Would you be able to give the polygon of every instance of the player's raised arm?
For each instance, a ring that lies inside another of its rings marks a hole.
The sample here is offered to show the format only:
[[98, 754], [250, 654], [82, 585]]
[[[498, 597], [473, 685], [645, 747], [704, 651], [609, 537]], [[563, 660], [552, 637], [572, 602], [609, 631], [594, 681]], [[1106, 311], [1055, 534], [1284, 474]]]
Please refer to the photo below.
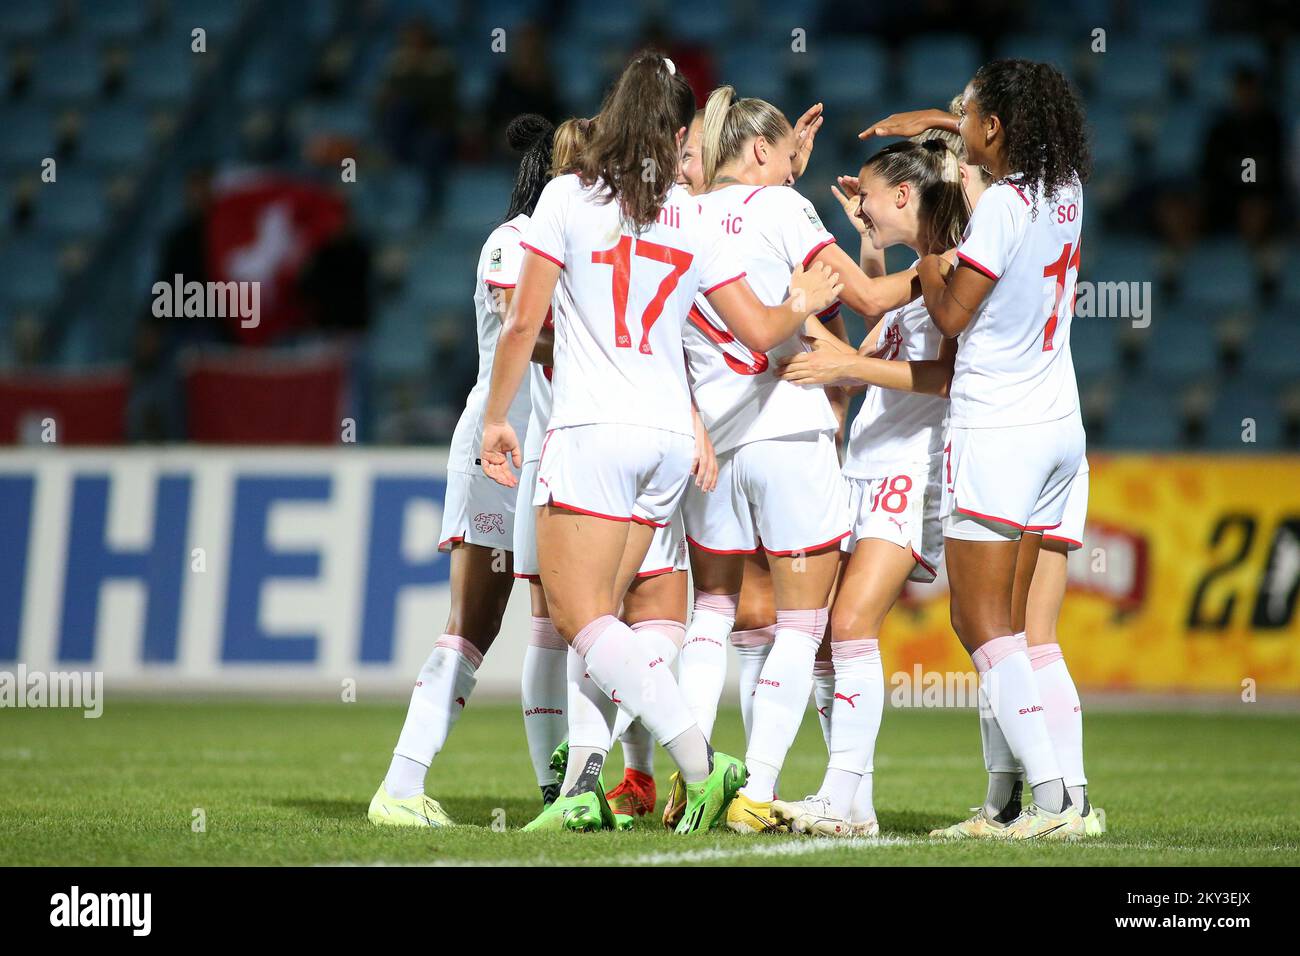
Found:
[[924, 109], [893, 114], [871, 125], [858, 134], [859, 139], [867, 139], [873, 136], [885, 137], [890, 136], [910, 137], [931, 129], [958, 131], [958, 118], [946, 111], [938, 109]]

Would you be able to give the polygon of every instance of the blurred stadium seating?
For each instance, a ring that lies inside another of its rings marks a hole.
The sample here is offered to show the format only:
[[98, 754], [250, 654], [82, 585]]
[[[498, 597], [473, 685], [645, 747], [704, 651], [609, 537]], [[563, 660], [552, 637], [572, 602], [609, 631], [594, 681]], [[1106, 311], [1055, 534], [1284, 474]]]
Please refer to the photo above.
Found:
[[[348, 339], [363, 441], [445, 442], [475, 370], [470, 277], [482, 237], [504, 211], [512, 179], [497, 109], [544, 103], [562, 115], [590, 115], [622, 58], [653, 32], [682, 60], [796, 115], [810, 102], [825, 101], [829, 117], [802, 188], [848, 248], [857, 241], [827, 189], [835, 174], [855, 171], [864, 153], [854, 134], [867, 122], [899, 109], [944, 104], [983, 61], [997, 54], [1047, 59], [1066, 69], [1085, 94], [1095, 138], [1096, 163], [1081, 276], [1085, 281], [1151, 282], [1151, 327], [1137, 330], [1122, 318], [1079, 318], [1072, 346], [1094, 446], [1279, 450], [1300, 446], [1300, 281], [1294, 268], [1296, 148], [1288, 141], [1273, 225], [1246, 238], [1238, 225], [1178, 207], [1179, 196], [1200, 204], [1214, 187], [1203, 161], [1207, 131], [1232, 97], [1238, 68], [1258, 69], [1269, 106], [1294, 128], [1285, 106], [1300, 92], [1300, 39], [1262, 27], [1254, 5], [1192, 0], [1169, 4], [1066, 0], [1052, 4], [987, 4], [995, 25], [966, 35], [985, 4], [965, 4], [971, 14], [925, 22], [917, 11], [858, 11], [834, 0], [739, 0], [699, 6], [686, 21], [665, 19], [656, 2], [379, 0], [369, 3], [256, 0], [8, 0], [0, 6], [0, 174], [6, 206], [0, 225], [0, 378], [7, 382], [114, 367], [139, 382], [141, 332], [166, 235], [182, 214], [186, 176], [194, 169], [271, 169], [317, 183], [336, 183], [339, 156], [358, 159], [358, 181], [341, 188], [375, 264], [365, 337]], [[405, 26], [418, 17], [432, 29], [426, 54], [450, 65], [440, 128], [394, 130], [379, 103]], [[544, 27], [544, 62], [537, 73], [513, 72], [525, 23]], [[308, 327], [276, 348], [314, 347], [330, 335]], [[1257, 442], [1241, 443], [1242, 418], [1257, 422]], [[1105, 53], [1093, 50], [1092, 24], [1107, 30]], [[206, 52], [192, 52], [193, 29], [205, 30]], [[57, 162], [57, 180], [42, 181], [42, 162]], [[804, 50], [791, 50], [791, 30], [805, 30]], [[506, 52], [492, 49], [496, 28], [506, 29]], [[5, 442], [21, 434], [5, 421]]]

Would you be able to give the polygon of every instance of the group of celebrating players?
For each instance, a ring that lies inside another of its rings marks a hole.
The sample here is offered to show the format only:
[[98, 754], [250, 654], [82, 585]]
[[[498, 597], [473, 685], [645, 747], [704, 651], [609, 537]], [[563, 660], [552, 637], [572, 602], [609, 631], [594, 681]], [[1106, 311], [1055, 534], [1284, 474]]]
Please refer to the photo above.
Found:
[[[522, 157], [507, 215], [482, 246], [475, 283], [480, 373], [453, 438], [441, 547], [451, 552], [451, 617], [419, 676], [390, 766], [368, 809], [372, 823], [440, 827], [453, 822], [424, 789], [425, 775], [470, 697], [477, 668], [498, 633], [515, 577], [529, 580], [533, 618], [522, 677], [525, 730], [544, 809], [524, 830], [619, 830], [655, 808], [654, 742], [676, 761], [662, 822], [682, 835], [712, 829], [874, 837], [873, 758], [886, 695], [878, 635], [907, 581], [932, 581], [946, 559], [953, 627], [979, 674], [981, 732], [990, 784], [974, 816], [931, 834], [939, 838], [1072, 839], [1104, 832], [1104, 814], [1087, 800], [1079, 699], [1055, 638], [1069, 550], [1082, 546], [1088, 469], [1069, 337], [1089, 154], [1082, 107], [1065, 78], [1049, 64], [1003, 59], [984, 65], [948, 109], [895, 114], [861, 135], [910, 137], [881, 149], [832, 189], [863, 239], [857, 262], [840, 247], [794, 184], [804, 172], [824, 115], [817, 103], [793, 125], [774, 105], [719, 87], [698, 116], [694, 93], [670, 59], [647, 50], [630, 61], [594, 119], [516, 118], [507, 135]], [[802, 801], [777, 800], [778, 778], [812, 694], [830, 755], [820, 790]], [[709, 746], [725, 678], [728, 641], [739, 655], [744, 761]], [[601, 770], [615, 740], [623, 745], [624, 779], [607, 794]], [[865, 317], [870, 332], [857, 348], [849, 342], [839, 303]], [[913, 267], [887, 275], [882, 252], [895, 243], [913, 250]], [[866, 390], [858, 415], [844, 428], [850, 395]]]

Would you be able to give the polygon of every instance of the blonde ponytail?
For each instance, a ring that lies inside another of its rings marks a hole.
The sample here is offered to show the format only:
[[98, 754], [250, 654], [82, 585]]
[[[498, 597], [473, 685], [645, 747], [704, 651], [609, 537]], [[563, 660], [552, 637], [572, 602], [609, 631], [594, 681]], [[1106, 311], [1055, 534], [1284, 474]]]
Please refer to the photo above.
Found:
[[750, 139], [761, 135], [773, 145], [791, 132], [791, 126], [782, 112], [767, 101], [755, 98], [735, 99], [735, 89], [730, 86], [721, 86], [710, 94], [705, 110], [701, 140], [701, 151], [703, 178], [706, 189], [714, 184], [720, 169], [737, 157]]

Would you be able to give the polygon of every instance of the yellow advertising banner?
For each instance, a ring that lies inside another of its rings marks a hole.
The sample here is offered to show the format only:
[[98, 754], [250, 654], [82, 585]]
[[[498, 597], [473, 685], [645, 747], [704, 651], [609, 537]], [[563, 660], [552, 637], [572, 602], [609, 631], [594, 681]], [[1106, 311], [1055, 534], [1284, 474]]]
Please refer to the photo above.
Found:
[[[1058, 626], [1059, 640], [1076, 683], [1084, 688], [1149, 692], [1174, 691], [1265, 694], [1300, 693], [1300, 623], [1296, 600], [1300, 584], [1300, 456], [1090, 455], [1090, 499], [1084, 545], [1070, 556], [1070, 587]], [[882, 643], [887, 673], [917, 674], [971, 670], [969, 658], [958, 644], [949, 624], [946, 576], [931, 585], [912, 585], [885, 624]]]

